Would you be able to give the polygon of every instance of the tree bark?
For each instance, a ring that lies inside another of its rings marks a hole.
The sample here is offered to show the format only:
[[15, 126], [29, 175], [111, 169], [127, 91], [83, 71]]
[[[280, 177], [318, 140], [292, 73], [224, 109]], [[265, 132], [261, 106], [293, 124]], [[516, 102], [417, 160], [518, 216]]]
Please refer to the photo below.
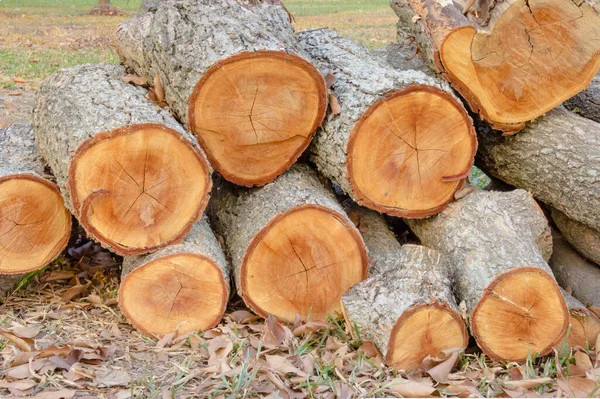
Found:
[[[382, 353], [388, 366], [407, 371], [416, 371], [428, 358], [444, 358], [443, 354], [449, 350], [464, 349], [468, 343], [468, 335], [451, 290], [451, 263], [437, 251], [418, 245], [407, 244], [395, 251], [396, 267], [384, 271], [378, 270], [378, 274], [354, 286], [343, 298], [344, 306], [350, 320], [356, 324], [363, 340], [373, 341]], [[377, 247], [371, 247], [367, 245], [371, 256], [385, 256], [390, 250]], [[369, 229], [362, 234], [366, 237], [375, 235], [378, 231]], [[373, 242], [375, 238], [371, 237], [367, 242]], [[378, 254], [381, 248], [385, 254]]]
[[0, 130], [0, 297], [6, 296], [14, 286], [25, 274], [41, 268], [55, 259], [67, 245], [71, 231], [71, 217], [56, 186], [46, 178], [44, 161], [35, 145], [31, 124], [14, 124]]
[[119, 304], [123, 313], [135, 328], [149, 336], [159, 337], [171, 333], [180, 334], [191, 331], [203, 331], [216, 326], [221, 320], [228, 301], [230, 289], [230, 276], [229, 267], [220, 245], [210, 228], [207, 219], [203, 218], [195, 224], [182, 242], [162, 249], [150, 255], [125, 257], [123, 263], [122, 280], [119, 292]]
[[577, 299], [561, 288], [564, 297], [568, 307], [570, 315], [570, 331], [568, 337], [567, 344], [574, 349], [579, 347], [585, 350], [591, 350], [595, 349], [595, 344], [600, 333], [600, 319], [592, 312], [588, 309]]
[[600, 157], [597, 150], [600, 146], [600, 124], [579, 116], [559, 107], [530, 125], [520, 134], [510, 137], [502, 137], [484, 127], [480, 128], [478, 160], [489, 173], [514, 186], [528, 190], [539, 200], [561, 211], [571, 218], [596, 229], [600, 229], [600, 178]]
[[600, 231], [594, 229], [589, 227], [584, 224], [569, 218], [563, 213], [553, 208], [551, 210], [551, 215], [553, 220], [563, 236], [582, 256], [594, 263], [600, 265]]
[[453, 199], [453, 195], [463, 184], [471, 168], [477, 145], [476, 137], [471, 119], [458, 99], [452, 93], [448, 85], [431, 75], [410, 69], [409, 63], [399, 70], [379, 61], [364, 48], [330, 30], [322, 29], [302, 32], [298, 36], [303, 47], [311, 56], [324, 75], [333, 74], [336, 79], [330, 89], [340, 105], [339, 115], [332, 111], [309, 148], [311, 158], [321, 173], [331, 179], [359, 204], [390, 215], [413, 218], [422, 218], [439, 212]]
[[469, 316], [471, 333], [475, 337], [480, 348], [493, 359], [502, 360], [522, 361], [531, 353], [547, 354], [563, 338], [567, 330], [568, 316], [566, 305], [545, 258], [551, 251], [551, 239], [547, 220], [533, 198], [524, 189], [510, 192], [488, 192], [476, 190], [452, 204], [438, 215], [424, 220], [407, 220], [408, 224], [424, 245], [434, 248], [449, 256], [456, 269], [455, 275], [457, 299], [465, 302]]
[[288, 321], [293, 321], [298, 314], [302, 319], [324, 320], [329, 314], [339, 310], [341, 296], [352, 286], [366, 278], [368, 263], [367, 253], [359, 233], [337, 202], [332, 193], [324, 187], [312, 170], [304, 165], [296, 165], [269, 185], [252, 190], [238, 189], [227, 184], [219, 185], [213, 194], [209, 208], [211, 219], [217, 233], [223, 236], [232, 259], [233, 273], [238, 292], [248, 306], [263, 318], [270, 314]]
[[324, 116], [326, 107], [326, 90], [323, 78], [312, 65], [310, 57], [302, 51], [295, 37], [287, 12], [283, 6], [274, 4], [263, 4], [244, 6], [233, 0], [166, 0], [159, 3], [155, 11], [143, 14], [120, 25], [117, 32], [117, 44], [121, 62], [139, 75], [151, 79], [158, 73], [165, 95], [165, 99], [179, 119], [196, 135], [215, 169], [228, 180], [243, 186], [264, 185], [290, 167], [307, 147]]
[[600, 38], [600, 20], [596, 0], [576, 2], [557, 0], [454, 1], [436, 0], [391, 0], [390, 4], [399, 17], [398, 34], [400, 42], [415, 41], [420, 49], [424, 59], [439, 71], [465, 99], [472, 110], [496, 128], [505, 131], [517, 131], [525, 127], [525, 123], [542, 115], [587, 87], [600, 68], [600, 54], [598, 42]]
[[122, 255], [147, 253], [181, 240], [201, 215], [206, 205], [211, 186], [210, 166], [194, 139], [166, 112], [145, 98], [146, 91], [128, 84], [121, 80], [125, 70], [115, 65], [102, 64], [98, 65], [84, 65], [62, 70], [46, 79], [38, 91], [34, 113], [34, 132], [39, 149], [53, 170], [67, 206], [78, 219], [90, 237], [98, 241], [104, 246]]
[[565, 102], [564, 106], [568, 109], [584, 117], [600, 123], [600, 74], [595, 76], [590, 85], [587, 89], [581, 92]]

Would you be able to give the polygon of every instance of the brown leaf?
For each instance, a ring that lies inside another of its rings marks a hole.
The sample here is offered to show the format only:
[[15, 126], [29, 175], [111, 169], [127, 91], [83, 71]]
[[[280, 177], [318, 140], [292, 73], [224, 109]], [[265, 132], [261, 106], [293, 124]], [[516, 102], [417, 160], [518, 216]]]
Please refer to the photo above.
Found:
[[0, 382], [0, 388], [13, 389], [17, 389], [23, 391], [27, 390], [36, 386], [36, 382], [30, 379], [26, 379], [24, 380], [12, 382]]
[[126, 75], [121, 78], [124, 82], [138, 86], [147, 86], [147, 82], [145, 78], [135, 75], [127, 74], [129, 75]]
[[49, 347], [45, 348], [39, 350], [39, 355], [35, 357], [39, 359], [50, 357], [53, 356], [57, 356], [66, 357], [72, 350], [72, 348], [68, 346], [60, 347], [54, 345]]
[[558, 386], [564, 391], [568, 393], [573, 397], [590, 397], [591, 392], [597, 389], [597, 382], [591, 380], [586, 378], [580, 377], [570, 377], [566, 379], [557, 379]]
[[12, 92], [8, 93], [8, 96], [20, 96], [21, 94], [21, 92]]
[[157, 342], [156, 347], [156, 348], [160, 349], [164, 348], [172, 343], [173, 339], [175, 336], [175, 334], [174, 333], [170, 333], [165, 335]]
[[303, 325], [301, 325], [293, 330], [293, 336], [302, 336], [312, 332], [329, 329], [331, 328], [330, 324], [326, 322], [318, 321], [310, 321]]
[[131, 381], [131, 378], [127, 372], [123, 370], [110, 370], [106, 372], [101, 372], [97, 373], [95, 381], [97, 383], [103, 385], [107, 387], [118, 386], [128, 386]]
[[447, 359], [435, 366], [426, 372], [437, 382], [440, 383], [446, 383], [448, 379], [448, 375], [453, 368], [456, 363], [458, 359], [458, 351], [453, 351]]
[[66, 389], [62, 389], [58, 391], [48, 391], [40, 393], [30, 398], [35, 399], [70, 399], [74, 397], [76, 392], [75, 390]]
[[405, 397], [412, 397], [416, 398], [427, 397], [437, 390], [436, 389], [423, 383], [412, 381], [406, 380], [401, 378], [397, 378], [392, 380], [390, 384], [390, 390]]
[[553, 381], [553, 378], [538, 378], [534, 379], [523, 380], [513, 381], [504, 381], [503, 384], [510, 389], [519, 388], [530, 389], [538, 386], [539, 385]]
[[61, 299], [65, 302], [69, 302], [76, 297], [80, 295], [90, 286], [91, 282], [88, 282], [88, 283], [84, 285], [78, 284], [68, 289], [61, 297]]
[[18, 83], [27, 83], [27, 80], [23, 79], [25, 78], [17, 77], [13, 77], [13, 82]]
[[229, 315], [236, 323], [245, 324], [251, 323], [261, 318], [258, 316], [248, 311], [244, 310], [239, 310], [233, 312]]
[[11, 342], [17, 346], [21, 350], [26, 352], [30, 352], [34, 350], [34, 342], [32, 339], [19, 337], [14, 334], [9, 330], [0, 327], [0, 335], [2, 335]]
[[593, 365], [591, 361], [589, 356], [585, 353], [581, 351], [577, 351], [574, 356], [576, 365], [585, 371], [587, 371], [593, 369]]
[[40, 332], [42, 328], [40, 327], [16, 327], [11, 330], [12, 333], [21, 338], [35, 338]]
[[337, 115], [341, 113], [341, 107], [338, 100], [337, 99], [331, 92], [329, 95], [329, 103], [332, 114], [333, 115]]
[[266, 361], [267, 367], [273, 371], [278, 372], [284, 375], [290, 373], [295, 374], [301, 377], [306, 377], [306, 373], [293, 365], [287, 358], [283, 356], [273, 355], [266, 355]]
[[324, 78], [327, 89], [331, 88], [333, 84], [337, 81], [337, 78], [335, 74], [329, 73]]
[[86, 297], [87, 301], [95, 305], [102, 305], [103, 303], [102, 299], [98, 295], [94, 294], [91, 294]]
[[74, 273], [70, 271], [66, 271], [56, 270], [58, 271], [53, 271], [48, 274], [46, 274], [39, 279], [43, 282], [50, 282], [55, 281], [68, 280], [74, 277]]
[[274, 345], [281, 345], [286, 339], [285, 330], [279, 321], [271, 314], [269, 314], [267, 320], [267, 328], [265, 331], [265, 338], [269, 338], [271, 337], [275, 340], [272, 340]]
[[164, 90], [161, 81], [159, 73], [156, 73], [155, 77], [154, 78], [154, 92], [156, 96], [156, 102], [160, 104], [164, 101], [165, 97]]
[[46, 364], [46, 360], [39, 360], [29, 363], [20, 365], [16, 367], [10, 368], [6, 374], [7, 376], [13, 379], [25, 379], [33, 377], [31, 371], [37, 372], [39, 370]]

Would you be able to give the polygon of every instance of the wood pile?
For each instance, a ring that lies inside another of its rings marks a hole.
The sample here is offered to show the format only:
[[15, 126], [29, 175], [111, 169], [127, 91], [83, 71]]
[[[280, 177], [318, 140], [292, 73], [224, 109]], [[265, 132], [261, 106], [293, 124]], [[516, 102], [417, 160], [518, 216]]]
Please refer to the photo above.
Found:
[[[393, 0], [401, 43], [373, 52], [325, 28], [295, 34], [287, 10], [277, 1], [199, 0], [147, 1], [138, 15], [119, 26], [116, 42], [122, 65], [83, 65], [59, 71], [43, 81], [37, 96], [32, 127], [12, 125], [0, 132], [0, 293], [7, 293], [22, 274], [45, 266], [65, 248], [71, 227], [70, 212], [91, 238], [124, 258], [119, 296], [120, 308], [135, 328], [152, 337], [209, 329], [220, 322], [230, 297], [236, 292], [256, 315], [284, 320], [323, 320], [340, 313], [365, 341], [373, 341], [389, 366], [411, 372], [454, 357], [467, 348], [470, 333], [486, 356], [503, 361], [524, 361], [531, 354], [548, 354], [566, 338], [571, 346], [586, 348], [596, 343], [600, 321], [587, 307], [600, 305], [600, 122], [595, 119], [600, 93], [594, 86], [560, 107], [561, 103], [585, 89], [600, 69], [600, 17], [590, 1], [510, 0], [480, 4], [441, 1]], [[466, 183], [474, 160], [491, 175], [517, 188], [506, 191], [482, 191]], [[413, 232], [414, 242], [399, 240], [386, 221], [401, 217]], [[553, 234], [546, 214], [565, 237]]]

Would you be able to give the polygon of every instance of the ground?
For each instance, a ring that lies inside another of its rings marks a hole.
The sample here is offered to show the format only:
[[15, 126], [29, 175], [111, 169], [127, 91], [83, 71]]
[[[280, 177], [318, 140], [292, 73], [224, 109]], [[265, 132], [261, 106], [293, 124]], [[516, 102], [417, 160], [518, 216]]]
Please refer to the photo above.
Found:
[[[480, 353], [474, 344], [461, 356], [451, 374], [446, 367], [454, 362], [448, 361], [437, 368], [419, 374], [407, 375], [382, 367], [380, 354], [368, 342], [364, 344], [339, 315], [324, 323], [314, 322], [285, 325], [274, 320], [264, 320], [248, 312], [239, 299], [234, 298], [222, 323], [211, 331], [156, 339], [145, 337], [129, 325], [117, 307], [119, 259], [90, 242], [77, 229], [67, 252], [42, 271], [24, 279], [19, 289], [0, 305], [0, 397], [71, 398], [128, 398], [253, 397], [264, 396], [284, 398], [324, 397], [443, 396], [600, 396], [598, 353], [557, 348], [554, 354], [543, 358], [530, 357], [525, 364], [492, 362]], [[111, 46], [111, 34], [117, 24], [135, 13], [140, 0], [112, 0], [126, 16], [95, 16], [86, 14], [96, 2], [92, 0], [0, 0], [0, 126], [30, 120], [35, 90], [44, 77], [60, 68], [87, 62], [119, 62]], [[373, 49], [394, 40], [394, 17], [385, 0], [287, 0], [285, 4], [295, 16], [297, 29], [329, 26]]]

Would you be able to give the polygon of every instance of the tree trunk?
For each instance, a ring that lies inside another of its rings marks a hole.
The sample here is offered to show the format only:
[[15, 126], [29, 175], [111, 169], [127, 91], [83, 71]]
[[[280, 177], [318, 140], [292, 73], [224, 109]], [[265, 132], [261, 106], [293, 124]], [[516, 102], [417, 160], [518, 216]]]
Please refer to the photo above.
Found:
[[600, 175], [600, 157], [597, 152], [600, 147], [600, 124], [579, 116], [559, 107], [530, 125], [520, 134], [510, 137], [503, 137], [484, 127], [480, 129], [478, 159], [489, 173], [510, 184], [530, 191], [539, 200], [563, 212], [569, 217], [596, 229], [600, 229]]
[[140, 75], [152, 79], [157, 72], [164, 88], [166, 101], [180, 119], [195, 134], [216, 170], [228, 180], [243, 186], [264, 185], [290, 167], [309, 144], [315, 131], [322, 121], [326, 107], [326, 90], [323, 78], [312, 65], [310, 59], [301, 49], [296, 39], [286, 11], [281, 5], [262, 4], [246, 8], [234, 0], [165, 0], [160, 3], [155, 12], [147, 13], [119, 25], [117, 46], [122, 62]]
[[143, 0], [140, 5], [140, 6], [138, 10], [138, 15], [141, 15], [148, 12], [155, 12], [158, 7], [158, 6], [162, 0]]
[[568, 109], [575, 112], [584, 117], [595, 121], [596, 122], [600, 123], [600, 74], [595, 76], [588, 88], [565, 102], [564, 106]]
[[399, 41], [415, 40], [424, 58], [440, 72], [466, 100], [473, 111], [498, 129], [516, 132], [524, 127], [525, 123], [542, 115], [587, 87], [600, 68], [600, 20], [596, 1], [530, 0], [478, 1], [471, 10], [466, 12], [475, 1], [417, 0], [391, 0], [391, 6], [399, 17], [398, 28]]
[[567, 217], [564, 213], [552, 208], [551, 212], [552, 218], [563, 236], [581, 255], [600, 266], [600, 231], [591, 228], [582, 223], [576, 221]]
[[561, 288], [565, 300], [569, 309], [570, 317], [570, 331], [568, 337], [567, 344], [572, 348], [582, 347], [585, 350], [591, 350], [595, 349], [595, 345], [597, 338], [600, 333], [600, 319], [592, 312], [588, 309], [577, 299]]
[[106, 247], [122, 255], [147, 253], [182, 239], [202, 213], [206, 205], [211, 186], [210, 167], [195, 140], [167, 113], [145, 98], [146, 90], [122, 82], [123, 68], [113, 65], [84, 65], [62, 70], [46, 79], [38, 91], [34, 113], [34, 131], [40, 151], [53, 170], [67, 206], [78, 219], [89, 235]]
[[229, 267], [219, 243], [210, 228], [206, 219], [201, 219], [193, 227], [182, 242], [162, 249], [155, 253], [143, 256], [128, 256], [124, 258], [121, 285], [119, 291], [119, 302], [121, 310], [134, 327], [146, 335], [159, 337], [169, 333], [176, 333], [180, 334], [191, 331], [204, 331], [217, 325], [221, 320], [228, 301], [230, 289]]
[[[444, 350], [466, 348], [468, 341], [468, 334], [460, 315], [451, 290], [451, 263], [437, 251], [418, 245], [407, 244], [401, 247], [397, 241], [387, 248], [377, 241], [385, 242], [389, 241], [388, 232], [377, 229], [373, 223], [375, 215], [366, 215], [360, 218], [362, 228], [360, 228], [372, 258], [393, 260], [394, 264], [386, 270], [380, 267], [372, 277], [354, 286], [342, 299], [349, 319], [356, 324], [363, 340], [373, 341], [382, 353], [388, 366], [401, 370], [412, 371], [417, 370], [427, 358], [444, 358]], [[363, 225], [366, 218], [371, 220], [367, 226]]]
[[330, 192], [322, 184], [312, 170], [304, 165], [297, 165], [265, 187], [249, 190], [236, 188], [226, 184], [221, 185], [214, 191], [209, 210], [216, 232], [224, 237], [231, 256], [234, 276], [238, 292], [248, 306], [259, 315], [266, 317], [270, 314], [291, 322], [298, 315], [304, 320], [323, 320], [330, 314], [340, 309], [340, 298], [350, 287], [366, 278], [368, 265], [366, 249], [359, 233]]
[[529, 354], [538, 352], [542, 355], [549, 353], [566, 335], [568, 323], [568, 311], [561, 293], [543, 254], [551, 253], [551, 239], [547, 220], [533, 198], [524, 189], [510, 192], [487, 192], [477, 190], [449, 205], [442, 213], [424, 220], [407, 220], [408, 224], [424, 245], [437, 249], [449, 256], [456, 267], [455, 277], [458, 300], [465, 302], [470, 321], [471, 332], [486, 355], [497, 360], [524, 361]]
[[578, 299], [585, 305], [600, 306], [600, 273], [600, 268], [599, 266], [587, 261], [578, 254], [558, 232], [554, 231], [553, 234], [554, 251], [550, 263], [558, 282], [564, 289]]
[[477, 145], [471, 118], [467, 114], [459, 100], [453, 95], [448, 85], [419, 71], [396, 69], [380, 62], [364, 48], [330, 30], [313, 30], [298, 34], [303, 47], [312, 57], [323, 74], [333, 73], [336, 78], [331, 90], [341, 106], [340, 114], [330, 114], [309, 149], [312, 160], [323, 174], [332, 180], [358, 203], [383, 213], [410, 218], [422, 218], [439, 212], [452, 200], [455, 192], [461, 187], [471, 168]]
[[0, 297], [7, 295], [17, 282], [27, 273], [41, 268], [55, 259], [67, 245], [71, 231], [71, 217], [56, 186], [44, 177], [44, 161], [35, 145], [31, 124], [14, 124], [0, 130]]

